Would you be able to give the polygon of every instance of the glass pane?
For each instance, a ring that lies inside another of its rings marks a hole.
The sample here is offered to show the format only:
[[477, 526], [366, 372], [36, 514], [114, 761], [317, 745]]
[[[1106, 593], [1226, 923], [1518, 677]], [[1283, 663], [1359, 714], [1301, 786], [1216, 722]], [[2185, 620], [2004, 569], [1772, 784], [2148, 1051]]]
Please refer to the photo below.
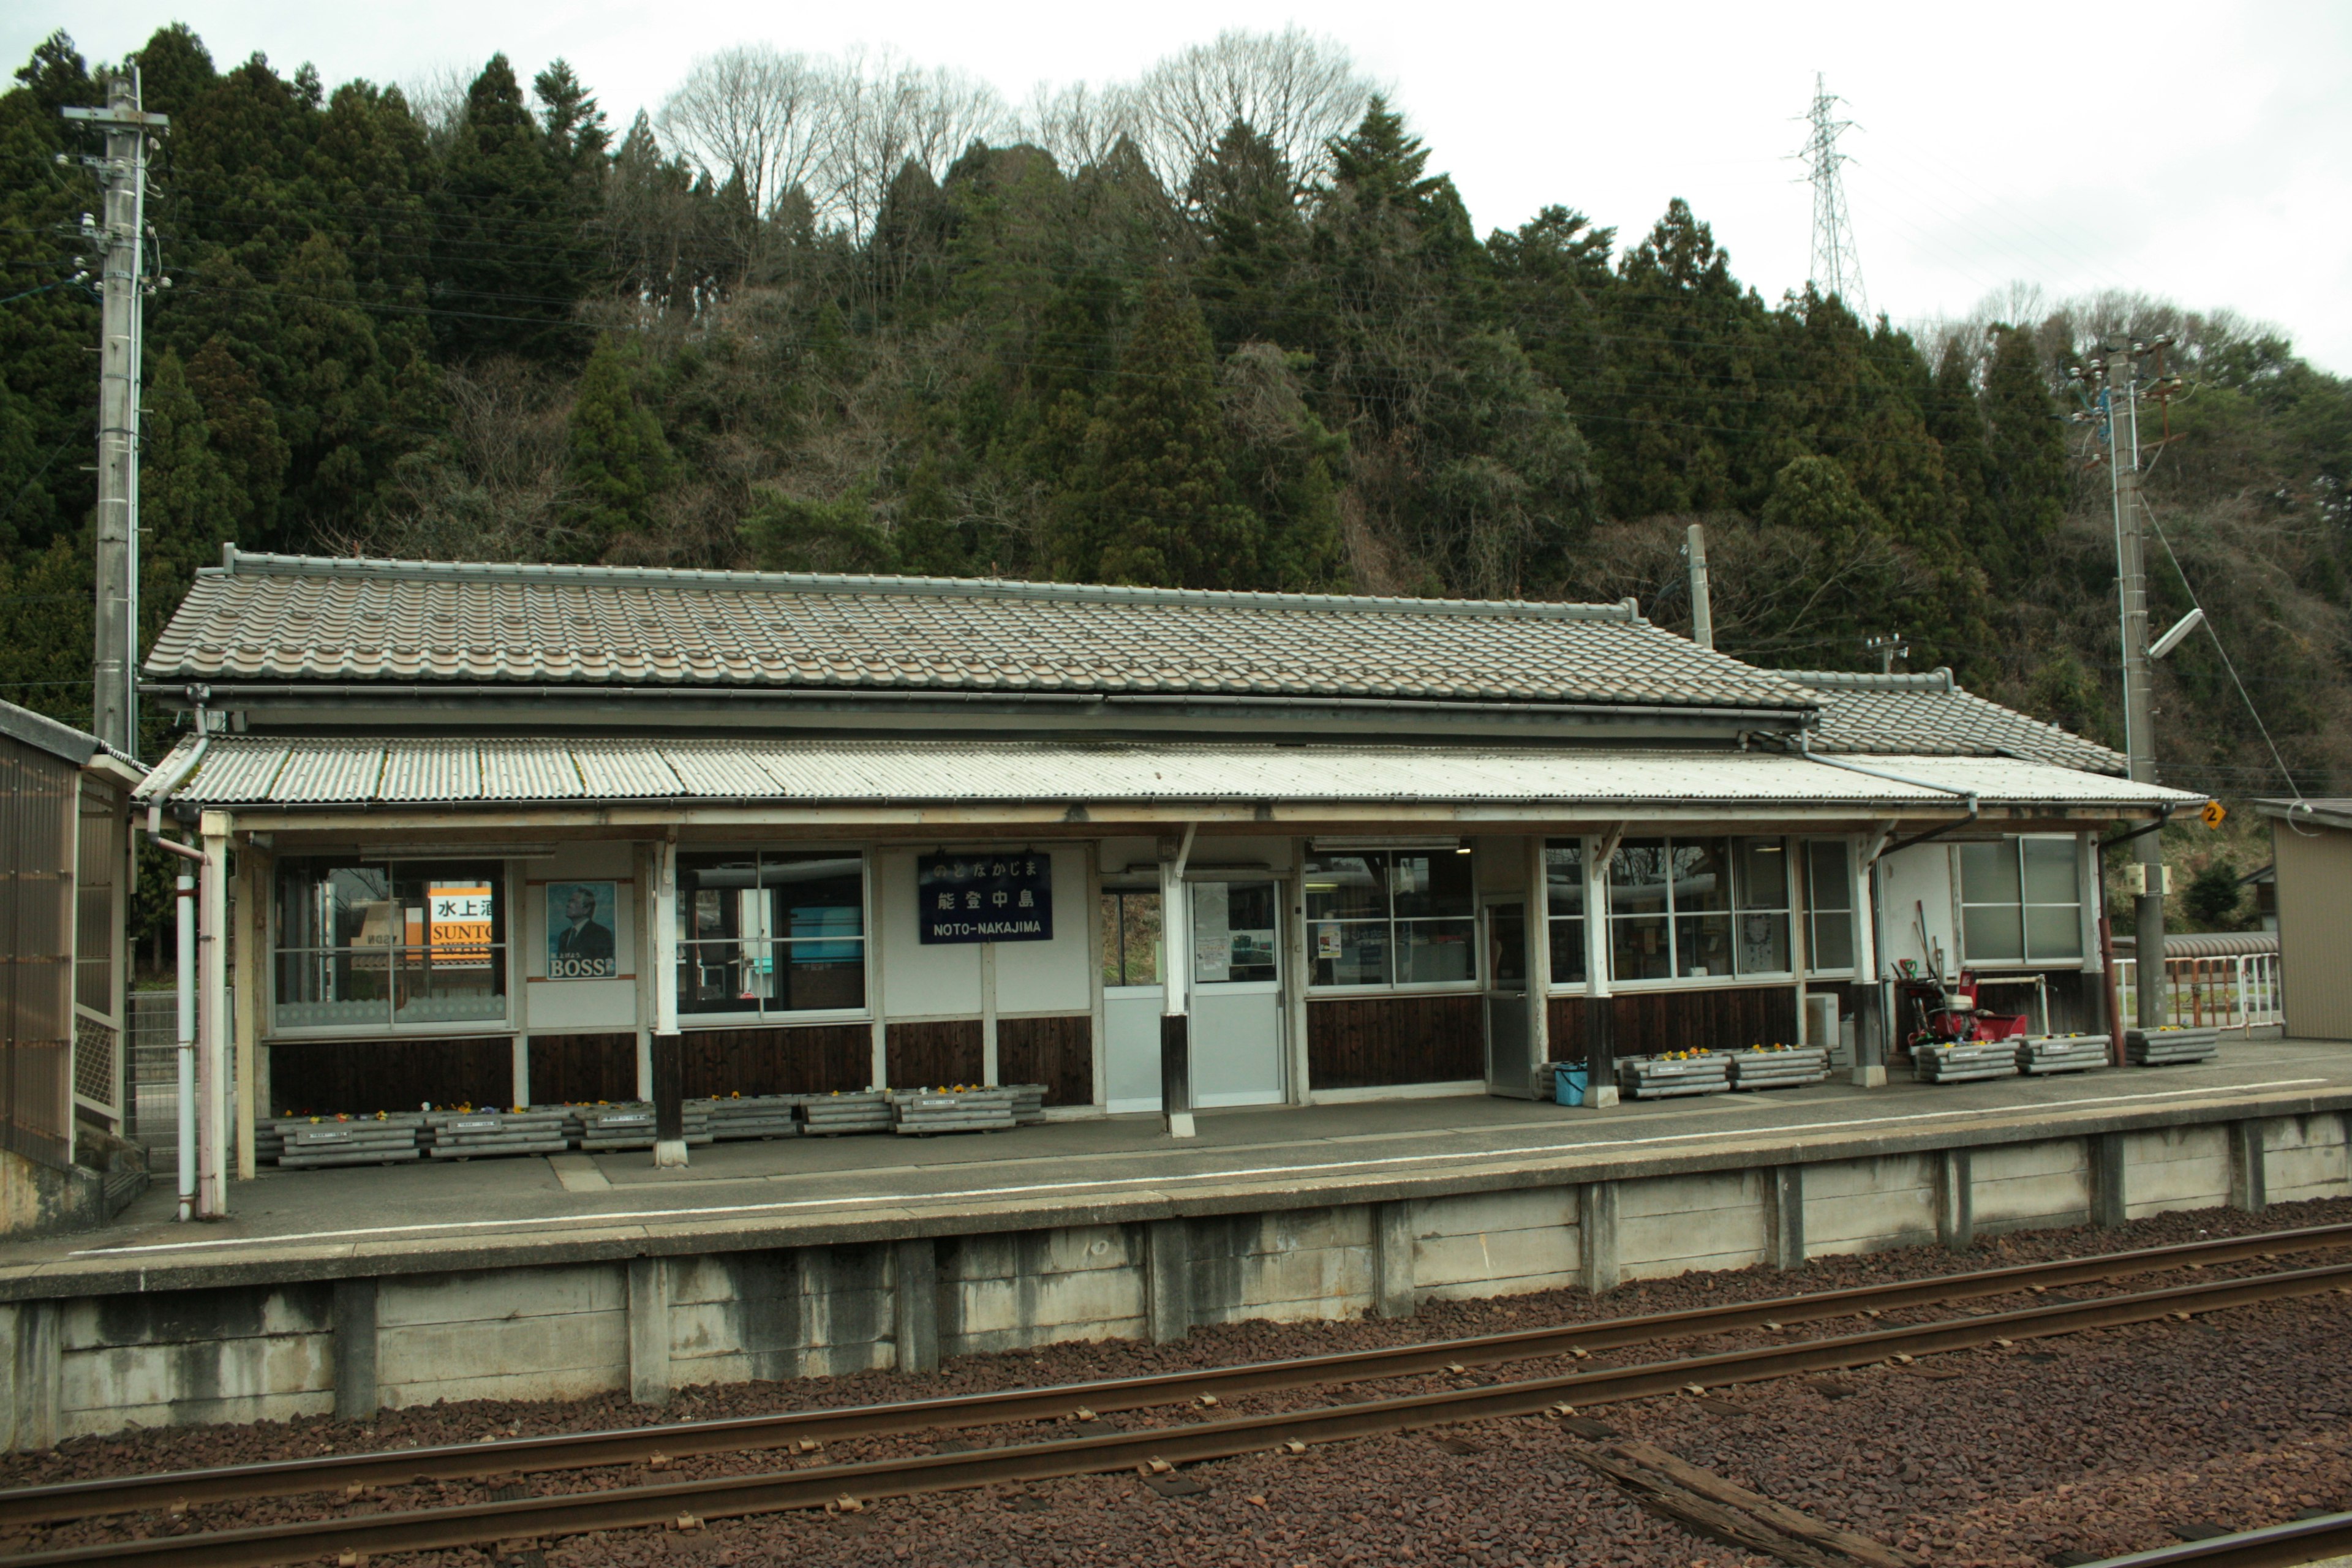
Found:
[[1815, 972], [1850, 970], [1854, 963], [1853, 941], [1852, 914], [1840, 910], [1824, 910], [1811, 915], [1809, 967]]
[[394, 863], [392, 871], [396, 938], [402, 949], [394, 973], [394, 1023], [400, 1024], [499, 1020], [505, 1018], [505, 913], [499, 886], [500, 867], [495, 862], [444, 864]]
[[1474, 910], [1472, 867], [1474, 858], [1466, 848], [1429, 853], [1407, 852], [1393, 855], [1391, 879], [1395, 914], [1399, 919], [1471, 915]]
[[278, 955], [274, 1025], [280, 1029], [346, 1026], [386, 1026], [390, 1020], [391, 953], [383, 947], [369, 949], [345, 948], [302, 952], [282, 952]]
[[1275, 886], [1270, 882], [1200, 882], [1189, 889], [1193, 932], [1193, 981], [1207, 984], [1272, 981], [1276, 978]]
[[1118, 930], [1103, 934], [1103, 952], [1107, 961], [1117, 952], [1120, 985], [1160, 985], [1160, 893], [1143, 889], [1124, 889], [1105, 898], [1118, 898]]
[[2015, 904], [2002, 905], [1964, 905], [1963, 945], [1965, 960], [1973, 963], [2021, 960], [2023, 956], [2019, 908]]
[[1850, 910], [1852, 907], [1853, 883], [1848, 845], [1842, 841], [1815, 840], [1806, 845], [1808, 868], [1807, 900], [1809, 907], [1817, 910]]
[[1498, 990], [1525, 990], [1528, 975], [1527, 925], [1525, 905], [1518, 903], [1490, 906], [1487, 911], [1487, 963], [1488, 984]]
[[2077, 876], [2078, 841], [2071, 838], [2027, 838], [2020, 841], [2022, 851], [2024, 901], [2030, 904], [2077, 904], [2079, 900]]
[[389, 867], [331, 866], [319, 861], [293, 861], [282, 868], [279, 879], [278, 945], [289, 950], [389, 944], [392, 939], [391, 884]]
[[863, 935], [864, 864], [857, 855], [822, 854], [760, 857], [760, 882], [771, 905], [769, 934], [805, 942], [812, 939], [829, 939], [817, 946], [803, 946], [802, 954], [811, 960], [857, 958], [862, 964], [862, 945], [854, 940]]
[[1304, 884], [1307, 920], [1385, 920], [1389, 913], [1386, 888], [1389, 858], [1383, 853], [1373, 852], [1351, 855], [1310, 855], [1306, 858]]
[[2054, 959], [2078, 959], [2083, 956], [2079, 907], [2069, 905], [2031, 905], [2024, 910], [2029, 958], [2037, 961]]
[[1612, 921], [1612, 978], [1624, 980], [1670, 977], [1672, 972], [1667, 921], [1664, 915], [1614, 918]]
[[1781, 912], [1743, 910], [1734, 917], [1738, 942], [1737, 959], [1739, 974], [1787, 973], [1791, 969], [1789, 946], [1790, 927], [1788, 914]]
[[769, 943], [714, 941], [681, 943], [679, 950], [678, 1006], [682, 1013], [734, 1013], [757, 1011], [771, 992], [772, 962]]
[[1390, 927], [1386, 921], [1328, 921], [1310, 924], [1308, 932], [1312, 956], [1312, 984], [1318, 985], [1387, 984], [1391, 980]]
[[1670, 840], [1673, 908], [1677, 914], [1729, 910], [1731, 906], [1729, 881], [1729, 839], [1710, 837]]
[[677, 871], [678, 940], [682, 942], [747, 937], [758, 938], [766, 935], [758, 891], [759, 869], [757, 856], [747, 852], [740, 854], [679, 855]]
[[2014, 841], [1963, 844], [1960, 853], [1964, 904], [2018, 903], [2020, 897], [2018, 858]]
[[1580, 915], [1584, 910], [1585, 885], [1583, 871], [1583, 847], [1580, 839], [1548, 843], [1545, 852], [1549, 908], [1553, 916]]
[[1664, 913], [1666, 909], [1665, 841], [1662, 839], [1623, 840], [1612, 857], [1609, 870], [1609, 898], [1612, 915]]
[[1582, 984], [1588, 980], [1586, 960], [1584, 922], [1580, 918], [1555, 919], [1550, 921], [1550, 979], [1554, 985]]
[[774, 944], [770, 952], [782, 959], [781, 972], [773, 976], [769, 1003], [770, 1011], [808, 1011], [862, 1008], [865, 1003], [863, 941], [829, 940]]
[[1780, 838], [1747, 837], [1733, 840], [1738, 875], [1738, 907], [1742, 910], [1784, 910], [1789, 907], [1788, 857]]
[[1469, 981], [1476, 978], [1474, 919], [1397, 921], [1398, 984], [1417, 984]]
[[1727, 914], [1677, 915], [1675, 919], [1675, 956], [1679, 975], [1702, 977], [1732, 974], [1731, 917]]

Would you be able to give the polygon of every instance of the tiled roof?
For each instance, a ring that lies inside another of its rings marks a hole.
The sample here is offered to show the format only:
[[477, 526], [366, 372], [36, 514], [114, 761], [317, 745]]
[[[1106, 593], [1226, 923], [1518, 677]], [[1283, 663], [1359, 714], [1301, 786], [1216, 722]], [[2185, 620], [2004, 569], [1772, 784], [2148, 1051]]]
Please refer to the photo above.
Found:
[[1957, 685], [1948, 668], [1920, 674], [1883, 675], [1838, 672], [1780, 672], [1819, 693], [1820, 728], [1811, 743], [1815, 752], [1966, 756], [2013, 756], [2089, 772], [2120, 774], [2126, 772], [2126, 758], [2111, 750], [1970, 693]]
[[1653, 705], [1803, 711], [1815, 700], [1796, 680], [1705, 649], [1642, 620], [1632, 607], [1199, 592], [1017, 583], [340, 560], [229, 553], [224, 567], [202, 572], [143, 667], [150, 680], [838, 689], [1046, 693], [1124, 693], [1591, 705]]
[[[1643, 805], [1769, 811], [1789, 805], [1952, 807], [1960, 793], [1974, 793], [1989, 803], [2139, 808], [2200, 799], [2178, 791], [2009, 758], [1897, 757], [1886, 761], [1893, 778], [1852, 772], [1779, 750], [1611, 750], [1532, 746], [1282, 745], [1269, 743], [887, 740], [319, 739], [216, 734], [175, 797], [205, 805], [262, 807], [541, 805], [556, 808], [684, 801], [837, 805], [1106, 803], [1121, 802], [1531, 803], [1544, 810]], [[164, 780], [195, 741], [192, 736], [151, 777]]]

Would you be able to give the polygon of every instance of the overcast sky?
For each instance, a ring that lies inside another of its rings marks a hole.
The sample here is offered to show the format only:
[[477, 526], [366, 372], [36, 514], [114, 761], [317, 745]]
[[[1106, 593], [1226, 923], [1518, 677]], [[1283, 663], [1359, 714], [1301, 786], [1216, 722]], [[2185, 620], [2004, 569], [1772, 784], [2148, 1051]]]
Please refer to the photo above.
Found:
[[505, 50], [525, 79], [556, 56], [569, 58], [619, 125], [659, 101], [698, 54], [743, 40], [822, 54], [861, 44], [976, 72], [1018, 102], [1039, 82], [1116, 81], [1222, 29], [1299, 26], [1339, 41], [1384, 83], [1462, 190], [1480, 229], [1517, 225], [1547, 204], [1567, 204], [1633, 237], [1679, 194], [1711, 225], [1739, 275], [1772, 300], [1807, 277], [1811, 209], [1793, 161], [1816, 70], [1846, 102], [1849, 199], [1870, 304], [1903, 321], [1964, 313], [1992, 290], [2023, 280], [2055, 295], [2120, 286], [2166, 295], [2194, 310], [2227, 308], [2281, 325], [2317, 364], [2352, 374], [2352, 5], [1386, 5], [1380, 0], [1202, 1], [1179, 5], [902, 0], [894, 5], [646, 4], [639, 0], [410, 0], [378, 5], [218, 0], [171, 4], [15, 0], [0, 21], [0, 45], [13, 62], [62, 24], [92, 59], [115, 58], [173, 18], [193, 25], [223, 67], [259, 49], [286, 72], [307, 59], [328, 79], [413, 80]]

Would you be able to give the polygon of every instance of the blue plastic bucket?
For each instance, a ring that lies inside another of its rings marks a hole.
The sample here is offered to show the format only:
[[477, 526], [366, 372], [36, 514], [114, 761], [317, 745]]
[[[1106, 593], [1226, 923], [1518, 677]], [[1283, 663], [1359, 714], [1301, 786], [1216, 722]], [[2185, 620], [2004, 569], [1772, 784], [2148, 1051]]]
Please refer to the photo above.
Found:
[[1588, 1069], [1586, 1064], [1558, 1064], [1554, 1069], [1556, 1103], [1561, 1106], [1580, 1106], [1583, 1104], [1588, 1080]]

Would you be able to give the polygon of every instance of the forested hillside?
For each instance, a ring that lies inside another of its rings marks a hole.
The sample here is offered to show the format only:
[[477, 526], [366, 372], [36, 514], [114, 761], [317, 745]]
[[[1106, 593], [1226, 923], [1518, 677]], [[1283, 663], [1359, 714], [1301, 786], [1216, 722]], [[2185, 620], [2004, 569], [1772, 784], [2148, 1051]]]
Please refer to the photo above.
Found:
[[[1113, 89], [1070, 89], [1015, 110], [954, 71], [737, 48], [706, 59], [656, 114], [617, 126], [561, 61], [526, 83], [498, 56], [468, 82], [337, 85], [256, 58], [224, 68], [178, 26], [139, 50], [147, 107], [171, 115], [148, 206], [166, 288], [151, 300], [142, 495], [148, 635], [224, 539], [255, 549], [1550, 598], [1637, 598], [1663, 624], [1688, 622], [1677, 549], [1687, 521], [1708, 523], [1718, 644], [1781, 667], [1874, 668], [1865, 636], [1903, 633], [1913, 668], [1951, 664], [1973, 688], [2099, 738], [2117, 740], [2113, 549], [2105, 469], [2067, 374], [2104, 332], [2170, 336], [2182, 394], [2147, 414], [2156, 515], [2305, 788], [2352, 785], [2352, 396], [2271, 331], [2137, 297], [2007, 303], [1927, 333], [1857, 320], [1834, 298], [1759, 299], [1701, 216], [1672, 200], [1646, 233], [1598, 229], [1567, 205], [1481, 237], [1434, 151], [1329, 47], [1300, 37], [1226, 37]], [[99, 74], [58, 34], [0, 98], [0, 692], [68, 720], [86, 713], [96, 309], [78, 218], [97, 203], [62, 106], [103, 101]], [[2171, 779], [2238, 795], [2284, 789], [2210, 642], [2200, 637], [2161, 667], [2162, 750]], [[2160, 618], [2189, 605], [2172, 554], [2153, 550]]]

